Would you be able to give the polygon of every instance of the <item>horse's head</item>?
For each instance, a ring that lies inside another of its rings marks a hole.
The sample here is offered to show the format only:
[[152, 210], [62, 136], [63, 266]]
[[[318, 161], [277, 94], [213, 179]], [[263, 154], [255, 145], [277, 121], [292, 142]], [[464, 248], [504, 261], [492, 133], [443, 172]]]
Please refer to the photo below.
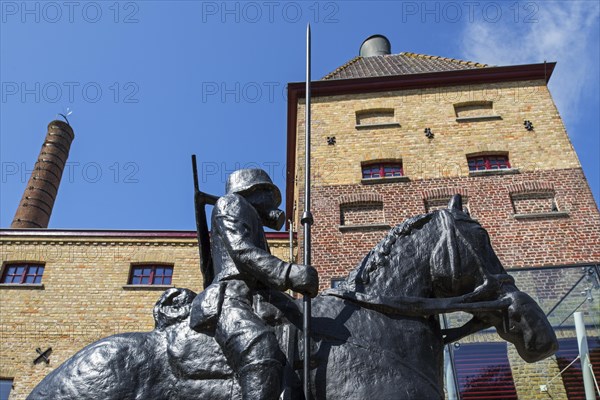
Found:
[[435, 297], [462, 296], [465, 302], [475, 306], [480, 302], [498, 301], [498, 304], [508, 304], [507, 308], [496, 310], [468, 310], [478, 320], [489, 326], [495, 326], [500, 337], [514, 344], [520, 356], [527, 362], [534, 362], [552, 355], [559, 347], [554, 331], [541, 308], [533, 299], [515, 286], [513, 278], [507, 274], [491, 245], [489, 235], [479, 224], [463, 212], [460, 195], [455, 195], [451, 201], [447, 210], [436, 211], [440, 234], [431, 257], [432, 278]]
[[544, 313], [530, 297], [517, 289], [512, 278], [506, 272], [492, 248], [489, 236], [479, 223], [463, 212], [460, 194], [451, 199], [448, 208], [408, 219], [394, 228], [365, 258], [359, 267], [351, 273], [343, 287], [366, 296], [376, 296], [406, 304], [411, 303], [409, 299], [436, 298], [419, 304], [424, 312], [438, 313], [462, 310], [473, 314], [475, 323], [468, 325], [480, 329], [494, 325], [501, 337], [514, 344], [522, 358], [529, 362], [540, 360], [554, 353], [558, 347], [556, 336]]

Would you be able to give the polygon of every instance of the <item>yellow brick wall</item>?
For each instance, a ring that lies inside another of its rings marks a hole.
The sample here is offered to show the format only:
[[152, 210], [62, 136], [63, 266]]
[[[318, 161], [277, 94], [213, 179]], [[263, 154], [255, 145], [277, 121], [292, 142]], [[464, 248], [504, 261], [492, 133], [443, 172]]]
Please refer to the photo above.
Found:
[[[580, 168], [580, 163], [566, 133], [564, 126], [545, 83], [541, 81], [520, 82], [465, 86], [319, 97], [313, 97], [311, 110], [312, 180], [314, 186], [358, 183], [361, 178], [361, 161], [402, 159], [406, 176], [413, 180], [469, 175], [465, 154], [494, 151], [508, 151], [512, 166], [523, 171], [575, 168]], [[474, 101], [493, 101], [493, 113], [502, 119], [471, 122], [457, 122], [454, 104]], [[370, 109], [393, 109], [398, 126], [370, 129], [356, 129], [356, 112]], [[304, 99], [297, 106], [296, 199], [304, 180]], [[430, 127], [436, 138], [430, 140], [425, 137], [423, 130]], [[535, 128], [532, 133], [523, 127], [524, 120], [530, 120]], [[328, 136], [335, 136], [338, 142], [333, 146], [327, 145]]]
[[[566, 393], [561, 377], [558, 377], [548, 384], [551, 379], [559, 374], [560, 370], [555, 355], [535, 363], [528, 363], [521, 359], [515, 347], [511, 343], [508, 346], [508, 358], [511, 366], [512, 374], [517, 394], [519, 399], [560, 400], [568, 400]], [[541, 392], [540, 385], [546, 385], [548, 389], [546, 392]]]
[[[154, 304], [165, 289], [124, 289], [129, 276], [130, 262], [159, 262], [174, 264], [173, 286], [188, 288], [197, 292], [202, 289], [202, 280], [199, 268], [198, 248], [195, 239], [157, 239], [74, 237], [51, 237], [37, 238], [13, 236], [0, 238], [0, 261], [45, 261], [45, 270], [42, 280], [43, 288], [16, 288], [0, 286], [0, 378], [14, 378], [14, 386], [10, 400], [23, 399], [44, 376], [86, 345], [99, 339], [116, 333], [153, 330], [154, 325], [152, 310]], [[269, 242], [272, 253], [285, 260], [289, 258], [287, 240]], [[42, 351], [52, 346], [49, 366], [44, 363], [33, 364], [38, 346]]]

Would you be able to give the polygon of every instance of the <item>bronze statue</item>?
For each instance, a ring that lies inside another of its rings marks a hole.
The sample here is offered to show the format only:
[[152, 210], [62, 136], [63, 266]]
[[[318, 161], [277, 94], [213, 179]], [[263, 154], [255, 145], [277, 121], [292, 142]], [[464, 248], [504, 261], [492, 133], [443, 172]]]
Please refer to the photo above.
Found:
[[277, 208], [281, 202], [281, 194], [264, 170], [258, 169], [245, 169], [236, 171], [229, 176], [226, 187], [226, 195], [218, 199], [213, 209], [211, 221], [211, 250], [215, 280], [193, 303], [190, 322], [192, 329], [201, 330], [209, 329], [215, 324], [215, 339], [220, 346], [236, 376], [241, 388], [243, 400], [277, 400], [281, 392], [280, 386], [285, 357], [281, 352], [274, 331], [253, 311], [253, 297], [257, 289], [269, 288], [280, 291], [289, 289], [315, 297], [318, 291], [318, 276], [314, 267], [287, 263], [270, 254], [263, 226], [280, 230], [285, 220], [283, 212]]
[[[531, 297], [519, 290], [502, 266], [491, 246], [488, 234], [479, 224], [462, 211], [461, 200], [457, 194], [447, 208], [411, 218], [392, 229], [348, 276], [340, 288], [322, 293], [313, 300], [310, 395], [316, 400], [378, 399], [384, 400], [443, 399], [443, 345], [492, 326], [502, 338], [514, 344], [520, 356], [529, 363], [551, 356], [558, 348], [556, 336], [544, 313]], [[300, 303], [278, 290], [293, 286], [283, 271], [294, 271], [259, 247], [262, 239], [255, 229], [256, 218], [265, 217], [276, 201], [250, 200], [230, 188], [222, 204], [217, 204], [212, 218], [223, 218], [220, 228], [213, 222], [213, 239], [219, 229], [229, 243], [214, 249], [215, 266], [220, 269], [211, 291], [206, 290], [200, 300], [194, 300], [196, 294], [186, 289], [170, 289], [161, 296], [154, 309], [156, 328], [150, 332], [115, 335], [89, 345], [48, 375], [29, 396], [30, 400], [129, 399], [202, 399], [219, 400], [243, 398], [253, 393], [255, 382], [277, 385], [280, 373], [273, 369], [283, 366], [287, 399], [304, 399], [300, 379], [302, 364], [297, 362], [303, 344], [294, 333], [301, 330], [302, 319]], [[438, 314], [464, 310], [474, 316], [464, 326], [446, 330], [440, 328]], [[233, 224], [227, 208], [247, 207], [240, 202], [249, 202], [254, 221]], [[238, 321], [241, 333], [269, 345], [253, 347], [248, 341], [230, 341], [220, 329], [231, 332]], [[243, 269], [257, 261], [276, 266], [257, 276]], [[246, 355], [235, 352], [247, 349], [265, 351], [252, 360], [230, 361], [232, 356], [242, 358]], [[269, 310], [260, 312], [260, 323], [252, 312], [263, 306], [249, 297], [256, 288], [254, 299], [268, 300]], [[268, 371], [244, 376], [245, 365], [258, 365]], [[272, 351], [275, 337], [284, 352]], [[237, 243], [253, 243], [248, 250]], [[260, 395], [276, 396], [274, 390]], [[198, 328], [199, 321], [206, 321], [202, 328]], [[249, 383], [242, 381], [247, 378], [256, 380]], [[241, 322], [230, 318], [245, 318]], [[232, 348], [223, 350], [231, 342]]]

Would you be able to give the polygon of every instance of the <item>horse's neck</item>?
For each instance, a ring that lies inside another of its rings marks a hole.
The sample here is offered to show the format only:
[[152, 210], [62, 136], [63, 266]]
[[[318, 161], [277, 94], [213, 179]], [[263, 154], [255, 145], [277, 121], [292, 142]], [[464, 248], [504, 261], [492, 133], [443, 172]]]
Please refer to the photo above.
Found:
[[388, 261], [383, 265], [376, 268], [369, 273], [369, 282], [358, 290], [371, 295], [390, 297], [399, 296], [431, 297], [431, 285], [428, 243], [420, 241], [418, 235], [410, 237], [403, 237], [398, 239], [388, 257]]

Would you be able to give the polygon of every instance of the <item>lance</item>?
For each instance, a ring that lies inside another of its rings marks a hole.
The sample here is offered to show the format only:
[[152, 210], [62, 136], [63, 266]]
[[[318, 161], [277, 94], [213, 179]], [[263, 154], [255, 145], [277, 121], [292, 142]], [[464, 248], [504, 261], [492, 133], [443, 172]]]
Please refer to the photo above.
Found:
[[[308, 24], [306, 34], [306, 85], [305, 108], [305, 186], [304, 211], [301, 220], [303, 226], [304, 240], [303, 259], [305, 265], [311, 265], [311, 226], [313, 222], [313, 218], [310, 209], [310, 132], [311, 120], [310, 107], [311, 55], [311, 35], [310, 24]], [[303, 362], [303, 385], [305, 400], [310, 400], [310, 333], [311, 311], [311, 300], [309, 296], [303, 295], [303, 337], [304, 341]]]

